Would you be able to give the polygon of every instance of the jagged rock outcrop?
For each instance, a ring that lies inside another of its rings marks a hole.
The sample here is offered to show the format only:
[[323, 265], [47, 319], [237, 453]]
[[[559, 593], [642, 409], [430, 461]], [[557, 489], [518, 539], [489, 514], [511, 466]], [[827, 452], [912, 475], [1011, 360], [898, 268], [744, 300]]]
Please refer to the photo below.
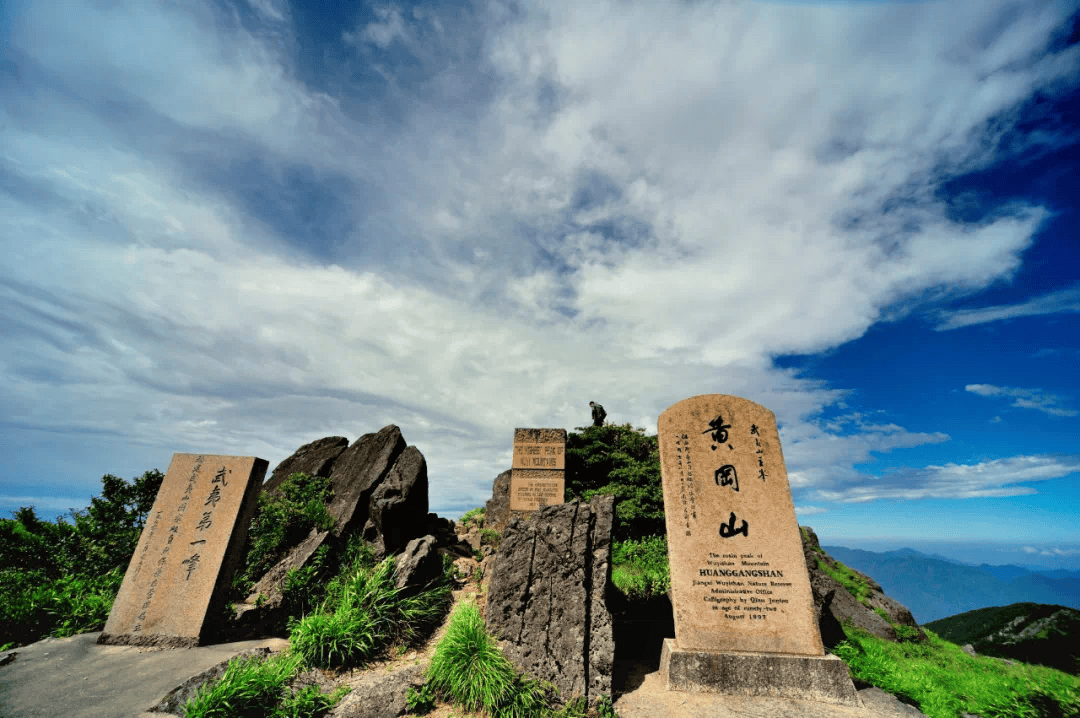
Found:
[[[861, 602], [838, 581], [831, 576], [820, 564], [837, 571], [839, 564], [822, 549], [815, 533], [811, 527], [802, 526], [801, 531], [803, 539], [804, 556], [809, 574], [813, 597], [818, 614], [823, 643], [830, 648], [845, 638], [841, 625], [847, 622], [876, 636], [897, 642], [900, 638], [893, 626], [906, 626], [915, 633], [909, 640], [921, 641], [926, 639], [925, 632], [920, 628], [909, 610], [898, 602], [884, 594], [880, 585], [871, 578], [848, 567], [843, 567], [855, 576], [856, 580], [866, 585], [869, 593], [865, 604]], [[887, 616], [888, 621], [874, 610], [881, 610]]]
[[374, 547], [376, 556], [381, 557], [398, 553], [417, 532], [416, 519], [428, 515], [428, 481], [426, 461], [420, 451], [411, 445], [405, 449], [394, 463], [392, 469], [373, 491], [369, 503], [368, 519], [364, 527], [364, 538]]
[[497, 637], [506, 656], [530, 676], [555, 683], [563, 700], [583, 695], [591, 702], [604, 693], [610, 694], [614, 652], [612, 621], [606, 596], [611, 570], [611, 538], [614, 502], [611, 496], [596, 496], [589, 502], [578, 501], [541, 508], [527, 521], [511, 517], [502, 536], [502, 542], [491, 571], [486, 608], [486, 626]]
[[510, 481], [512, 470], [507, 470], [497, 476], [493, 483], [492, 496], [485, 504], [484, 523], [484, 528], [493, 529], [502, 533], [510, 517]]
[[428, 535], [409, 542], [405, 549], [396, 559], [397, 588], [403, 589], [403, 595], [412, 595], [425, 588], [430, 583], [442, 575], [443, 570], [442, 557], [436, 546], [436, 540], [434, 536]]
[[335, 524], [329, 531], [313, 530], [298, 544], [289, 548], [283, 557], [258, 580], [250, 596], [236, 610], [234, 626], [237, 635], [252, 635], [259, 626], [271, 627], [280, 616], [282, 589], [289, 571], [306, 565], [321, 547], [326, 546], [332, 554], [340, 550], [346, 536], [356, 530], [363, 531], [364, 538], [374, 545], [379, 559], [403, 549], [411, 539], [428, 534], [428, 484], [426, 462], [416, 447], [408, 447], [398, 427], [390, 424], [378, 432], [364, 435], [347, 448], [342, 448], [343, 437], [330, 437], [304, 446], [275, 469], [272, 479], [283, 479], [297, 471], [312, 472], [329, 477], [333, 496], [326, 507]]
[[277, 466], [261, 488], [262, 492], [275, 491], [292, 473], [302, 473], [312, 476], [327, 477], [334, 462], [346, 449], [349, 444], [347, 437], [333, 436], [317, 440], [301, 447]]

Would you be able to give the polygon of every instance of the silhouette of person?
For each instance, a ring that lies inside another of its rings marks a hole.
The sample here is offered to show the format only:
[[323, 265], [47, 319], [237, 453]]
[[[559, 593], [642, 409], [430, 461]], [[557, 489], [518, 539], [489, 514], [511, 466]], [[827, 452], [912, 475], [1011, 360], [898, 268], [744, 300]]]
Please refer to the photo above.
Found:
[[606, 412], [602, 406], [594, 402], [590, 401], [589, 404], [592, 409], [592, 414], [593, 426], [599, 427], [603, 425], [604, 420], [606, 417]]

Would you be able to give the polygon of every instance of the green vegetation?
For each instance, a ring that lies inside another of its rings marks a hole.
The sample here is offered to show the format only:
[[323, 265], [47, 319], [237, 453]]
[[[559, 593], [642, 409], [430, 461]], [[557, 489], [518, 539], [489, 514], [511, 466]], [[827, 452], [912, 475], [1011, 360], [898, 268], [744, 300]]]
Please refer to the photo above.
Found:
[[265, 716], [269, 718], [319, 718], [326, 715], [347, 692], [348, 688], [340, 688], [330, 694], [322, 694], [317, 685], [310, 685], [294, 692], [286, 686], [302, 666], [302, 659], [298, 655], [285, 653], [265, 658], [253, 657], [232, 660], [219, 681], [203, 687], [184, 707], [186, 718], [234, 718], [238, 716]]
[[476, 507], [464, 513], [456, 522], [467, 529], [474, 527], [480, 528], [483, 522], [486, 512], [486, 507]]
[[667, 549], [666, 536], [651, 536], [636, 541], [630, 540], [613, 543], [612, 555], [612, 583], [630, 599], [647, 599], [653, 596], [667, 594], [670, 589], [670, 578]]
[[[872, 591], [869, 585], [856, 573], [844, 564], [837, 562], [832, 565], [818, 558], [817, 563], [819, 568], [839, 583], [853, 595], [863, 605], [869, 607], [868, 601]], [[887, 620], [888, 616], [881, 616]]]
[[[334, 525], [326, 507], [332, 496], [329, 477], [314, 477], [301, 473], [293, 473], [273, 492], [261, 492], [258, 498], [258, 505], [249, 529], [247, 554], [243, 566], [233, 581], [234, 593], [240, 597], [250, 592], [256, 580], [283, 557], [284, 549], [298, 543], [314, 528], [329, 530]], [[316, 572], [312, 572], [308, 579], [315, 577]]]
[[931, 718], [959, 718], [964, 712], [990, 718], [1029, 718], [1080, 715], [1080, 679], [1050, 668], [1018, 664], [1010, 666], [1001, 660], [987, 657], [973, 657], [929, 631], [926, 643], [895, 643], [875, 637], [864, 631], [845, 626], [846, 639], [833, 652], [848, 664], [853, 678], [875, 686], [915, 704]]
[[46, 636], [63, 637], [103, 628], [153, 502], [164, 476], [155, 469], [129, 482], [111, 475], [102, 476], [102, 496], [93, 498], [88, 509], [74, 510], [52, 522], [39, 520], [33, 507], [24, 507], [13, 513], [13, 519], [0, 519], [0, 649], [25, 645]]
[[1032, 603], [1026, 602], [1000, 607], [983, 608], [931, 622], [926, 626], [945, 639], [958, 644], [972, 644], [979, 653], [1048, 666], [1076, 675], [1080, 674], [1080, 612], [1064, 606]]
[[419, 638], [443, 616], [450, 597], [450, 587], [445, 580], [416, 595], [405, 595], [395, 586], [395, 559], [390, 557], [372, 566], [370, 549], [362, 545], [350, 553], [342, 571], [328, 586], [325, 600], [315, 612], [293, 622], [290, 638], [291, 647], [310, 667], [337, 668], [360, 665], [390, 645], [411, 643]]
[[598, 494], [616, 496], [613, 536], [618, 541], [665, 535], [665, 524], [657, 436], [646, 436], [644, 429], [633, 429], [630, 424], [579, 428], [581, 433], [569, 433], [566, 454], [566, 488], [568, 501], [578, 497], [587, 500]]

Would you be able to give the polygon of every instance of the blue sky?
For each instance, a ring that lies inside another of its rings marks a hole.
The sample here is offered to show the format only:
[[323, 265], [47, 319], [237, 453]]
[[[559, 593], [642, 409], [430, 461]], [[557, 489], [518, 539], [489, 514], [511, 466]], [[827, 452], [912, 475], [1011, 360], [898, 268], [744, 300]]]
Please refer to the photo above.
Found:
[[43, 517], [86, 506], [107, 472], [128, 478], [166, 467], [175, 451], [259, 456], [275, 465], [302, 444], [327, 435], [359, 436], [395, 422], [428, 459], [432, 509], [451, 518], [487, 499], [494, 476], [509, 467], [514, 427], [579, 427], [588, 423], [590, 399], [605, 405], [610, 420], [655, 430], [659, 412], [689, 395], [726, 392], [755, 400], [776, 412], [799, 517], [829, 543], [879, 550], [909, 546], [967, 560], [1080, 569], [1080, 240], [1080, 50], [1076, 2], [648, 2], [304, 3], [275, 0], [176, 3], [17, 0], [0, 5], [0, 478], [0, 513], [33, 504]]

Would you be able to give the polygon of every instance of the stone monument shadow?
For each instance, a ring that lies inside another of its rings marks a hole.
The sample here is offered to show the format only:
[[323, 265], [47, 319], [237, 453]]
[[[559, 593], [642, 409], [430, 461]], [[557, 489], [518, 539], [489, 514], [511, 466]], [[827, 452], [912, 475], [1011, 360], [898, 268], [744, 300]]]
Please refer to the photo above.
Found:
[[621, 694], [634, 691], [642, 685], [646, 674], [659, 670], [664, 639], [675, 637], [674, 615], [671, 600], [667, 595], [655, 596], [641, 600], [628, 600], [614, 591], [616, 595], [614, 610], [616, 616], [613, 627], [615, 646], [613, 681], [613, 694]]

